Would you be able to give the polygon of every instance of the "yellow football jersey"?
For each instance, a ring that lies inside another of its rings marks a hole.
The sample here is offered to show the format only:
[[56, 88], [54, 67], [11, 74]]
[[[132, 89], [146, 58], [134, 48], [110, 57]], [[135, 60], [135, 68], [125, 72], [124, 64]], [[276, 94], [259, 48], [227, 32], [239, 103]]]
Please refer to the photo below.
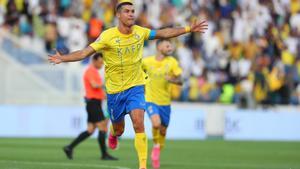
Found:
[[182, 73], [182, 69], [180, 68], [176, 59], [170, 56], [166, 57], [161, 61], [157, 61], [155, 57], [156, 56], [152, 56], [144, 59], [143, 60], [143, 68], [146, 73], [147, 73], [148, 79], [147, 83], [146, 84], [146, 101], [154, 103], [158, 105], [170, 105], [171, 101], [171, 83], [170, 83], [166, 80], [166, 76], [178, 76]]
[[105, 67], [105, 71], [106, 89], [109, 94], [113, 94], [121, 92], [132, 87], [145, 84], [144, 73], [142, 69], [142, 57], [143, 53], [144, 41], [149, 39], [150, 33], [152, 30], [135, 25], [131, 34], [127, 35], [120, 32], [117, 27], [111, 28], [103, 32], [95, 42], [89, 45], [96, 51], [103, 53]]

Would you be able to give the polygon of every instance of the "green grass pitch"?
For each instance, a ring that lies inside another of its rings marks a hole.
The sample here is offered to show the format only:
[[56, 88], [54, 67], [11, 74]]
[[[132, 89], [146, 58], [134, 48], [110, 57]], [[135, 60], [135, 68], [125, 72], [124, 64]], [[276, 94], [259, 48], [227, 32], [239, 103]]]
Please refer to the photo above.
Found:
[[[161, 169], [300, 169], [300, 142], [245, 142], [213, 141], [167, 141], [166, 148], [162, 153], [161, 160]], [[137, 169], [137, 159], [133, 144], [133, 140], [121, 140], [121, 144], [118, 150], [109, 152], [115, 156], [121, 159], [117, 162], [105, 161], [101, 161], [96, 139], [90, 139], [80, 145], [74, 152], [74, 160], [67, 160], [62, 151], [63, 146], [71, 141], [71, 139], [16, 139], [0, 138], [0, 169]], [[148, 145], [151, 146], [151, 140]], [[149, 160], [149, 169], [151, 168]]]

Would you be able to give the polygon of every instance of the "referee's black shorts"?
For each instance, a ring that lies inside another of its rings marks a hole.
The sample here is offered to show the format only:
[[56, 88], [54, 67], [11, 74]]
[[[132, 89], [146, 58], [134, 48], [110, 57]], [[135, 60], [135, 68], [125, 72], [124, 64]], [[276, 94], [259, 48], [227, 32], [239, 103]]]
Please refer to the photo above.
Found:
[[88, 116], [87, 121], [90, 123], [95, 123], [100, 122], [104, 120], [105, 120], [105, 118], [102, 108], [102, 104], [101, 100], [95, 99], [85, 99], [86, 101], [86, 109]]

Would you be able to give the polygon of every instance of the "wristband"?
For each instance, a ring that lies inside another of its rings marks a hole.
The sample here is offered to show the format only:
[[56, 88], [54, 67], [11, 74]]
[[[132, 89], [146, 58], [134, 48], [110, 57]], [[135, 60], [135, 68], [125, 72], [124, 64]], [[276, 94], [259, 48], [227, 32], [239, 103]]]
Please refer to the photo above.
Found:
[[186, 34], [187, 33], [191, 32], [191, 27], [190, 26], [186, 26], [185, 29]]

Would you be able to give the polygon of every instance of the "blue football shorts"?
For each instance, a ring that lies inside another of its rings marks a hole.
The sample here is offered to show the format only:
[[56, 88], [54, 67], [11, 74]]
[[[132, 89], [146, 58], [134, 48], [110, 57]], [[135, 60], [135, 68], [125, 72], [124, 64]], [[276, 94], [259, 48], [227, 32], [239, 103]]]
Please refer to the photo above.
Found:
[[119, 93], [113, 94], [108, 94], [107, 96], [107, 100], [108, 110], [112, 123], [116, 123], [121, 121], [124, 120], [125, 115], [131, 112], [132, 110], [139, 109], [145, 110], [146, 108], [145, 95], [145, 90], [144, 85], [140, 86], [136, 86], [128, 89]]
[[170, 105], [162, 106], [149, 102], [147, 102], [146, 105], [146, 109], [147, 113], [150, 118], [154, 115], [156, 114], [160, 116], [161, 122], [162, 125], [166, 127], [168, 127], [170, 121], [171, 107]]

